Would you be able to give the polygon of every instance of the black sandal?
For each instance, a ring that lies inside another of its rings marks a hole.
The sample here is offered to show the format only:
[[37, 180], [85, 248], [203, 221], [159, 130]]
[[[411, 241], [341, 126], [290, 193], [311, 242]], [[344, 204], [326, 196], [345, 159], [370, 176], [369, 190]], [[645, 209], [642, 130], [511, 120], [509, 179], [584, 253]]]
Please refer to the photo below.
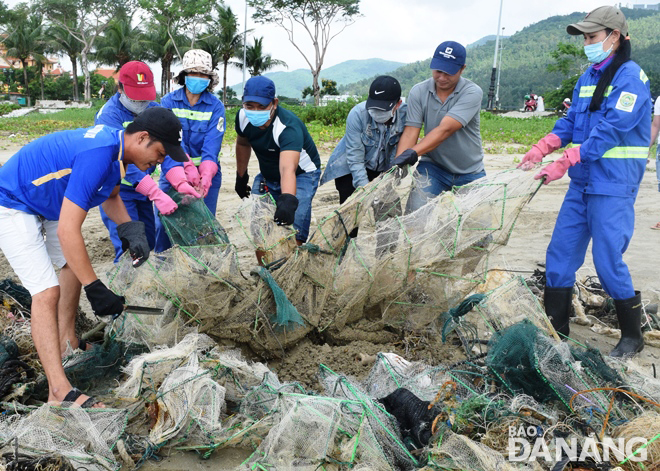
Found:
[[85, 351], [87, 350], [87, 346], [88, 342], [85, 340], [81, 338], [78, 338], [78, 344], [77, 349], [78, 349], [84, 352]]
[[[62, 401], [62, 403], [67, 402], [75, 403], [75, 401], [84, 393], [76, 388], [72, 388]], [[80, 405], [80, 407], [86, 409], [91, 408], [99, 402], [95, 398], [89, 397], [85, 402]]]

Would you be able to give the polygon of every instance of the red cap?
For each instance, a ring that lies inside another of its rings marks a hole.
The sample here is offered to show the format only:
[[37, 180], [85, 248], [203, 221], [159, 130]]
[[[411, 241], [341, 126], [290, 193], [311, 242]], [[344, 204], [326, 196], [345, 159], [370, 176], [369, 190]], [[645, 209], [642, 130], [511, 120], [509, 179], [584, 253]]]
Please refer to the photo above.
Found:
[[119, 82], [122, 83], [124, 90], [129, 99], [143, 101], [152, 101], [156, 99], [156, 91], [152, 72], [148, 65], [140, 61], [131, 61], [126, 63], [121, 67], [119, 77]]

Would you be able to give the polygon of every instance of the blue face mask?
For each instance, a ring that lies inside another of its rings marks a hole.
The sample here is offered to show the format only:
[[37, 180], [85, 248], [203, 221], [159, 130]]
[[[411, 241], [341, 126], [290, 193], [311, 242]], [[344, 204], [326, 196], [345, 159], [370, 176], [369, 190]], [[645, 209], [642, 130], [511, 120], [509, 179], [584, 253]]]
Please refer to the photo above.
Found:
[[261, 111], [250, 110], [244, 109], [245, 114], [250, 123], [254, 126], [258, 127], [262, 126], [267, 123], [270, 118], [271, 113], [272, 109], [265, 110]]
[[185, 76], [185, 83], [186, 87], [191, 93], [196, 94], [200, 94], [206, 90], [210, 82], [210, 79], [203, 78], [197, 77]]
[[597, 64], [603, 61], [609, 56], [612, 51], [613, 45], [606, 51], [603, 48], [604, 42], [608, 39], [611, 33], [602, 41], [594, 44], [585, 45], [584, 48], [585, 55], [586, 55], [589, 62]]

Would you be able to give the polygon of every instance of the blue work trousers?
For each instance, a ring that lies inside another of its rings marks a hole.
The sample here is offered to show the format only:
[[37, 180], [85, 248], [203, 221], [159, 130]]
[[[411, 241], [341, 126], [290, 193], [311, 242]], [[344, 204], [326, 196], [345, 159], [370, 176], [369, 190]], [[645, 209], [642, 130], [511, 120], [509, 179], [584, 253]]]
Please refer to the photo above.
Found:
[[546, 255], [546, 286], [555, 288], [572, 287], [576, 280], [576, 271], [583, 265], [589, 241], [593, 241], [592, 252], [595, 268], [601, 284], [606, 293], [616, 300], [628, 299], [635, 295], [630, 273], [622, 257], [627, 249], [634, 230], [634, 198], [588, 194], [569, 188], [559, 213]]

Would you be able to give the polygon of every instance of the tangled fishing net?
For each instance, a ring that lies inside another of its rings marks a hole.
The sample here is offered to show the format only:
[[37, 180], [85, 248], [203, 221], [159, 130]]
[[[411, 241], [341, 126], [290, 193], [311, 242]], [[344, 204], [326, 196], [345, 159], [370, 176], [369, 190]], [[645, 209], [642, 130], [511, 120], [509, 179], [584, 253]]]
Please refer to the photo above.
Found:
[[[440, 196], [413, 213], [404, 213], [410, 187], [396, 168], [355, 193], [345, 204], [320, 219], [312, 228], [309, 242], [297, 248], [294, 230], [273, 224], [274, 201], [270, 195], [252, 196], [238, 210], [224, 230], [200, 202], [179, 200], [180, 210], [162, 219], [175, 246], [165, 253], [154, 255], [137, 271], [126, 255], [109, 274], [109, 286], [135, 305], [164, 309], [161, 315], [126, 313], [106, 329], [104, 342], [88, 352], [76, 352], [65, 359], [67, 374], [78, 384], [122, 375], [109, 394], [113, 408], [85, 410], [65, 407], [3, 407], [8, 413], [0, 417], [0, 452], [8, 469], [120, 469], [119, 459], [131, 469], [169, 452], [192, 450], [207, 458], [220, 448], [237, 447], [251, 450], [239, 469], [282, 470], [389, 470], [430, 469], [486, 471], [551, 469], [543, 463], [509, 462], [509, 429], [534, 430], [550, 448], [557, 437], [631, 436], [644, 430], [650, 460], [657, 460], [656, 405], [660, 396], [660, 381], [634, 365], [606, 359], [592, 348], [559, 342], [533, 290], [522, 278], [512, 278], [494, 289], [473, 292], [487, 277], [489, 251], [507, 241], [518, 215], [540, 184], [528, 173], [502, 171]], [[410, 333], [441, 338], [464, 348], [465, 359], [444, 365], [409, 360], [390, 352], [377, 353], [368, 376], [360, 380], [319, 365], [317, 392], [295, 382], [283, 382], [264, 364], [247, 360], [234, 346], [250, 350], [264, 358], [279, 357], [306, 336], [318, 336], [335, 343], [387, 334]], [[1, 340], [0, 358], [15, 358], [13, 344]], [[20, 329], [4, 330], [7, 337], [21, 349]], [[260, 252], [265, 266], [255, 266], [254, 251]], [[359, 225], [359, 237], [348, 236]]]

